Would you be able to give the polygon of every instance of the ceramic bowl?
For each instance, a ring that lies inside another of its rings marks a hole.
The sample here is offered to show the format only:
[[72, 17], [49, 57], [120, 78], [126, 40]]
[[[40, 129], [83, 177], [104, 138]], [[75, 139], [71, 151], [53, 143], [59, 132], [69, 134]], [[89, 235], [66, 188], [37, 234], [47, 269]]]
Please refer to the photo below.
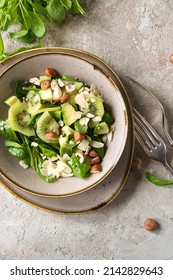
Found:
[[16, 80], [27, 80], [31, 77], [43, 75], [42, 74], [47, 67], [54, 68], [61, 74], [76, 77], [83, 81], [89, 85], [95, 83], [98, 89], [101, 93], [105, 102], [111, 109], [115, 121], [114, 125], [115, 129], [112, 141], [108, 142], [106, 153], [102, 163], [102, 172], [92, 174], [88, 177], [83, 179], [75, 177], [61, 178], [52, 183], [47, 183], [41, 180], [35, 172], [31, 168], [27, 169], [22, 168], [19, 164], [19, 160], [12, 156], [8, 151], [4, 145], [4, 141], [3, 137], [0, 137], [1, 152], [0, 159], [0, 168], [1, 176], [7, 179], [16, 186], [21, 189], [36, 195], [55, 197], [62, 197], [74, 195], [85, 191], [93, 187], [103, 180], [116, 166], [121, 156], [124, 149], [127, 137], [128, 127], [128, 116], [125, 103], [116, 85], [110, 77], [105, 73], [101, 67], [90, 61], [73, 54], [48, 52], [36, 54], [30, 57], [24, 58], [17, 62], [11, 65], [0, 74], [0, 86], [1, 90], [0, 101], [1, 106], [0, 115], [0, 119], [7, 119], [8, 111], [8, 107], [3, 101], [8, 97], [14, 93], [14, 85]]

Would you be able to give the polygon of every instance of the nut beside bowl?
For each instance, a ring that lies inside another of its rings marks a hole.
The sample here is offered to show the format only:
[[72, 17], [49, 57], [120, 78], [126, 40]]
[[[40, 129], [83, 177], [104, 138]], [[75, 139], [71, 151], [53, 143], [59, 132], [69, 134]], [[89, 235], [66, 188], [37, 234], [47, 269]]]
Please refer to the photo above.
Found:
[[0, 102], [1, 106], [0, 118], [5, 120], [7, 117], [8, 107], [4, 104], [4, 100], [11, 95], [14, 94], [14, 85], [16, 80], [27, 80], [31, 77], [40, 76], [46, 68], [50, 67], [57, 70], [61, 74], [76, 77], [83, 81], [89, 85], [95, 83], [103, 96], [104, 101], [111, 109], [112, 114], [115, 121], [114, 125], [115, 129], [113, 139], [109, 142], [105, 156], [102, 162], [102, 172], [95, 172], [88, 177], [83, 179], [75, 177], [65, 178], [61, 178], [52, 183], [47, 183], [41, 180], [35, 172], [30, 168], [26, 170], [19, 165], [19, 160], [10, 155], [4, 144], [4, 140], [0, 136], [0, 141], [2, 149], [0, 160], [1, 172], [1, 176], [8, 180], [13, 184], [22, 189], [37, 195], [55, 197], [63, 197], [77, 194], [90, 189], [103, 180], [112, 170], [116, 165], [120, 158], [126, 142], [128, 127], [128, 117], [125, 104], [120, 92], [113, 81], [106, 75], [102, 69], [91, 62], [75, 55], [63, 53], [50, 53], [45, 53], [34, 55], [33, 56], [22, 60], [12, 65], [1, 74], [0, 84], [1, 90]]

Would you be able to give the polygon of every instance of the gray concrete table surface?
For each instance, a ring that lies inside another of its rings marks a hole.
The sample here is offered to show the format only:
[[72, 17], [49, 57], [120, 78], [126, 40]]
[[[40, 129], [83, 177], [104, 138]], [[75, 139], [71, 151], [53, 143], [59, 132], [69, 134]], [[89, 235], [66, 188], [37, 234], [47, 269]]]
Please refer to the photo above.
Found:
[[[38, 209], [27, 204], [16, 198], [1, 186], [0, 190], [0, 259], [116, 259], [173, 259], [173, 186], [161, 187], [154, 186], [145, 179], [144, 174], [148, 169], [163, 178], [170, 178], [162, 165], [149, 159], [136, 142], [135, 147], [135, 156], [142, 158], [143, 168], [139, 171], [131, 171], [123, 190], [114, 202], [107, 207], [91, 213], [79, 215], [65, 215], [49, 213]], [[69, 16], [63, 23], [55, 25], [49, 29], [45, 39], [44, 46], [55, 47], [71, 47], [86, 50], [104, 59], [117, 73], [123, 82], [128, 92], [131, 102], [151, 123], [163, 135], [161, 124], [161, 114], [159, 108], [154, 101], [146, 92], [142, 91], [126, 78], [125, 74], [135, 78], [155, 93], [173, 118], [173, 65], [169, 61], [169, 56], [173, 51], [172, 29], [173, 25], [172, 11], [173, 7], [173, 0], [140, 0], [112, 0], [108, 1], [100, 0], [85, 0], [86, 17], [79, 15], [75, 17]], [[143, 228], [144, 220], [149, 217], [156, 219], [160, 225], [159, 229], [153, 232], [149, 232]], [[6, 51], [12, 51], [21, 45], [21, 43], [10, 40], [6, 32], [3, 36], [5, 43]], [[173, 162], [173, 150], [169, 148], [168, 161]]]

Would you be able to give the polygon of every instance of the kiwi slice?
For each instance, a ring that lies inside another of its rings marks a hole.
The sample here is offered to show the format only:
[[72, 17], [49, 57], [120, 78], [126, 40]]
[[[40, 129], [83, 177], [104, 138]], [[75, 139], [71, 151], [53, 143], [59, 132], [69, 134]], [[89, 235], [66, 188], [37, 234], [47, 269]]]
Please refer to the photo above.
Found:
[[69, 126], [75, 122], [76, 120], [81, 118], [82, 113], [79, 111], [75, 111], [74, 107], [70, 104], [68, 103], [64, 103], [62, 106], [62, 112], [63, 118], [65, 125]]
[[[36, 115], [42, 113], [46, 112], [44, 111], [53, 112], [60, 112], [61, 114], [61, 107], [60, 106], [56, 106], [48, 107], [49, 106], [45, 104], [41, 104], [43, 105], [36, 111], [31, 115]], [[57, 115], [61, 116], [60, 115], [60, 114], [57, 113]]]
[[38, 93], [34, 91], [29, 91], [26, 97], [27, 99], [28, 110], [29, 114], [33, 114], [39, 110], [42, 106], [40, 97]]
[[30, 121], [31, 116], [30, 115], [27, 110], [27, 104], [19, 101], [17, 101], [9, 108], [8, 115], [8, 122], [10, 126], [13, 130], [21, 133], [27, 136], [34, 136], [35, 134], [35, 132], [33, 128], [29, 125], [28, 124]]
[[102, 118], [102, 117], [104, 114], [104, 108], [102, 99], [99, 97], [97, 97], [91, 94], [87, 94], [85, 98], [89, 105], [89, 108], [84, 111], [85, 114], [90, 113], [96, 116], [98, 116]]
[[38, 137], [47, 143], [56, 143], [58, 142], [59, 134], [59, 124], [53, 119], [49, 113], [50, 112], [45, 111], [38, 120], [37, 123], [37, 130], [36, 130]]

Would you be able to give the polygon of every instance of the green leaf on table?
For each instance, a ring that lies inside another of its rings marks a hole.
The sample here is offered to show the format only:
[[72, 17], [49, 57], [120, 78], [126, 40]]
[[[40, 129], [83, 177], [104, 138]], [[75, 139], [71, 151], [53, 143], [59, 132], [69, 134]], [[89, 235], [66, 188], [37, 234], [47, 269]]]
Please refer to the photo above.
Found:
[[10, 37], [13, 39], [18, 39], [24, 37], [28, 32], [28, 30], [18, 30], [20, 31], [12, 32], [10, 33]]
[[44, 24], [43, 22], [37, 14], [33, 12], [29, 11], [27, 11], [26, 13], [25, 11], [25, 15], [27, 22], [27, 23], [29, 27], [32, 31], [38, 38], [42, 38], [45, 34], [46, 33], [46, 29]]
[[154, 175], [148, 172], [146, 172], [145, 175], [146, 179], [152, 183], [153, 184], [159, 186], [165, 186], [173, 184], [173, 180], [162, 180], [158, 178]]
[[60, 0], [61, 4], [64, 6], [67, 11], [71, 9], [72, 3], [72, 1], [70, 0]]
[[49, 1], [49, 2], [46, 8], [47, 8], [47, 10], [49, 14], [53, 20], [60, 21], [64, 20], [65, 16], [66, 16], [66, 12], [64, 7], [61, 3], [60, 0], [52, 0], [54, 1]]
[[70, 11], [69, 9], [69, 13], [73, 14], [82, 13], [80, 14], [85, 15], [85, 11], [84, 10], [79, 2], [83, 2], [82, 1], [74, 0], [72, 0], [72, 5]]
[[44, 6], [36, 2], [31, 2], [31, 4], [37, 13], [38, 14], [42, 15], [47, 19], [48, 19], [48, 15], [47, 11], [45, 7], [42, 7]]

